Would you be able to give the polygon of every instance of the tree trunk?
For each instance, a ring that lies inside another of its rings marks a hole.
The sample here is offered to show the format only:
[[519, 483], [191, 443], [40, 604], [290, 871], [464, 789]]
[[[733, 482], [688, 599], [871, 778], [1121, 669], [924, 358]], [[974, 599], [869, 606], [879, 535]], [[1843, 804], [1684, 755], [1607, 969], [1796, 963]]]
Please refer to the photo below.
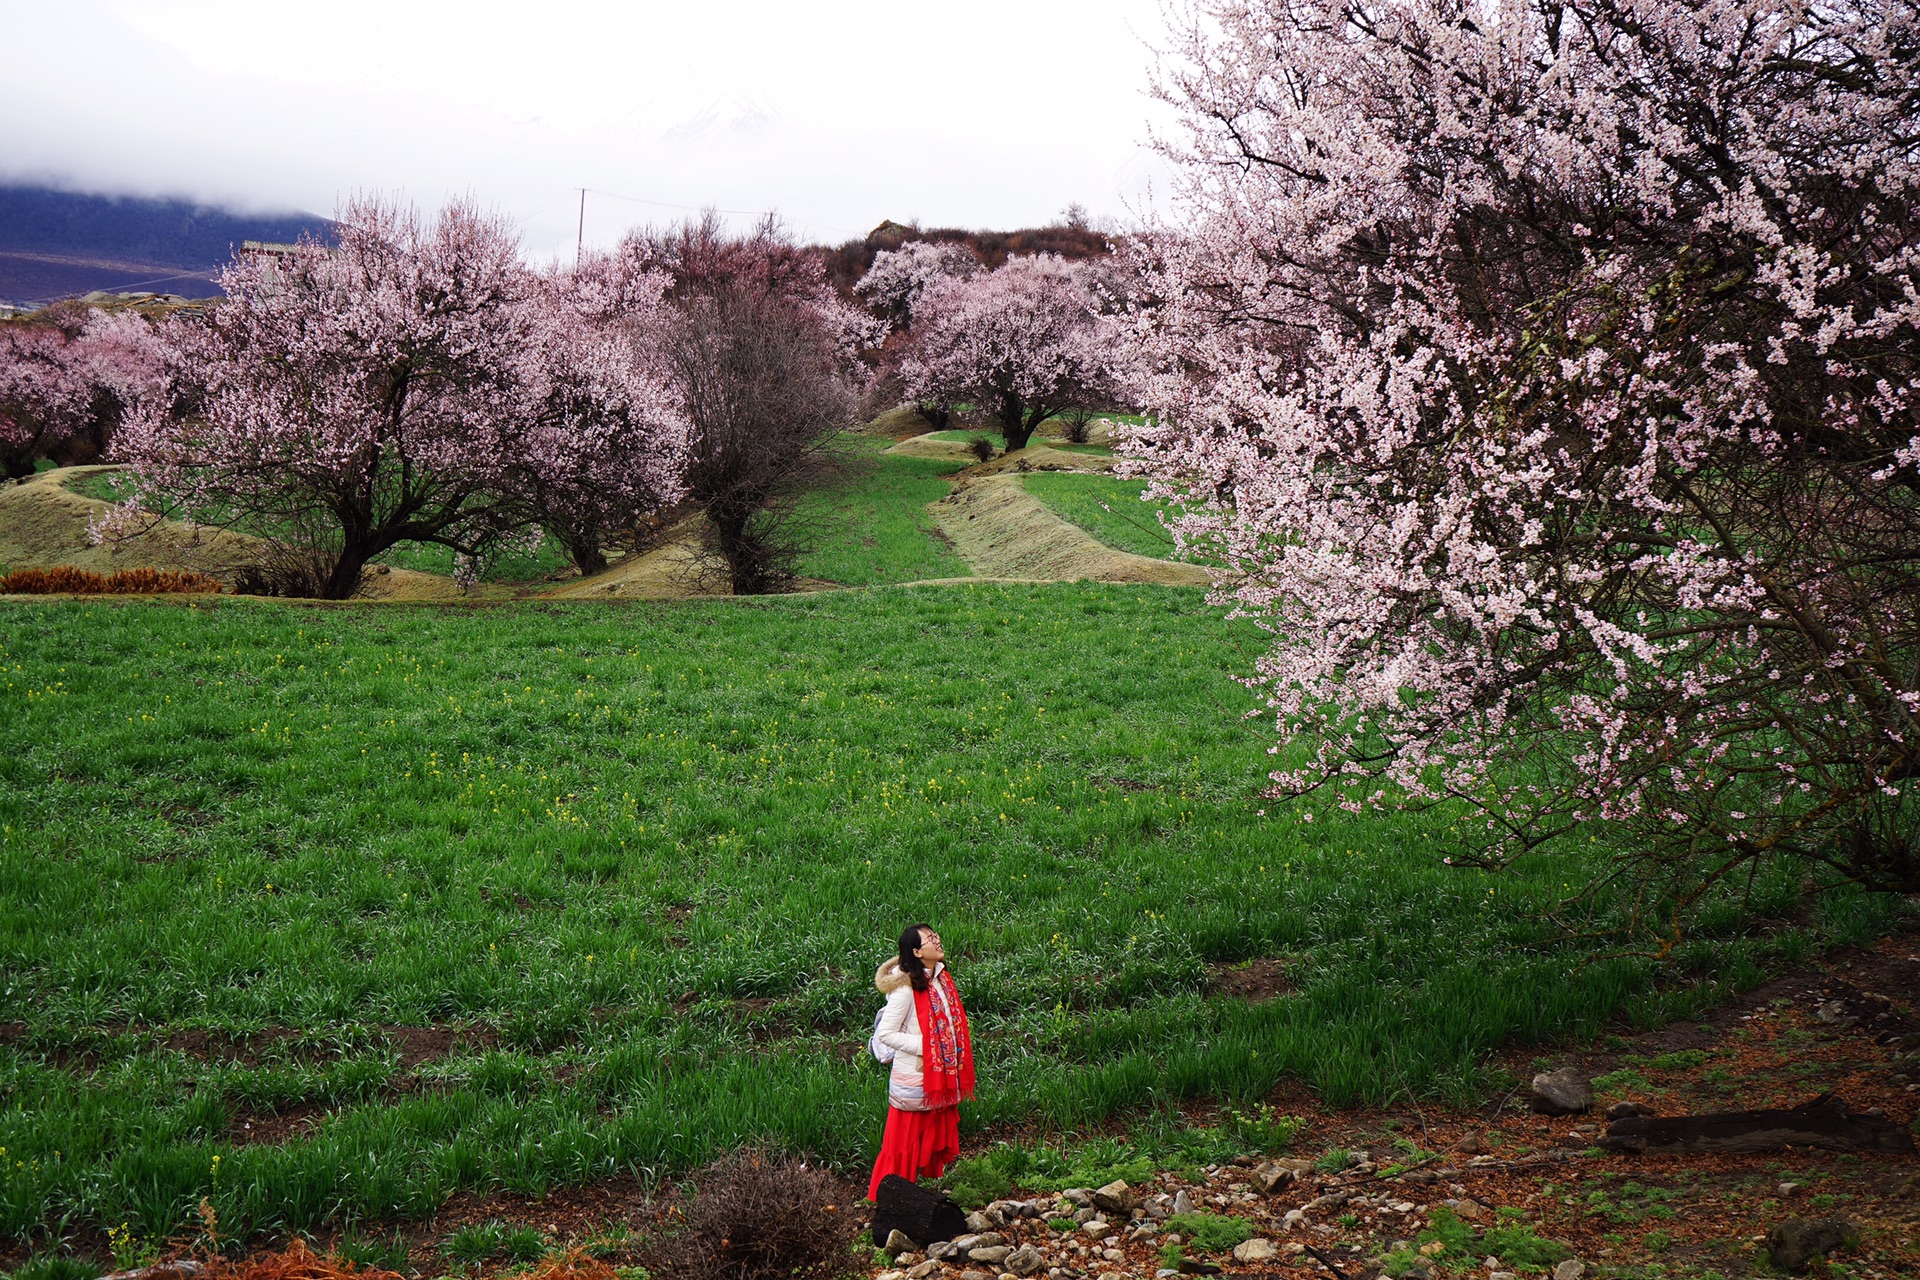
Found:
[[1012, 452], [1027, 447], [1032, 432], [1026, 421], [1024, 405], [1018, 396], [1004, 396], [1000, 413], [1007, 452]]
[[373, 553], [372, 548], [355, 543], [348, 543], [336, 558], [322, 587], [320, 598], [331, 600], [344, 600], [352, 598], [361, 585], [365, 567]]
[[729, 517], [722, 518], [710, 517], [714, 526], [720, 552], [728, 567], [730, 593], [736, 596], [762, 594], [770, 588], [764, 549], [748, 531], [749, 517]]
[[560, 536], [571, 560], [582, 576], [591, 576], [605, 570], [608, 564], [597, 532], [587, 532]]
[[1613, 1122], [1598, 1145], [1609, 1150], [1632, 1153], [1689, 1152], [1747, 1153], [1773, 1151], [1792, 1146], [1817, 1147], [1830, 1150], [1912, 1152], [1915, 1144], [1906, 1130], [1882, 1117], [1856, 1115], [1826, 1094], [1792, 1110], [1763, 1110], [1680, 1117], [1632, 1117]]

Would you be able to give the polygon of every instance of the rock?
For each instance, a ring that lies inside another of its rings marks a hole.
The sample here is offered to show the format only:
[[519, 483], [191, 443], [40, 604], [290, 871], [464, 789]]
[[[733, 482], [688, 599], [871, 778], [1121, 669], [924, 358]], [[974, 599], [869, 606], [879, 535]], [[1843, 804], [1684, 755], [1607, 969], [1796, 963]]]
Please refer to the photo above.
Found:
[[1243, 1154], [1234, 1157], [1231, 1163], [1235, 1166], [1243, 1168], [1250, 1168], [1255, 1166], [1258, 1162], [1250, 1155]]
[[1650, 1109], [1642, 1104], [1631, 1101], [1622, 1101], [1614, 1104], [1607, 1109], [1606, 1116], [1609, 1121], [1615, 1121], [1628, 1118], [1653, 1114]]
[[1071, 1215], [1076, 1224], [1084, 1224], [1101, 1217], [1100, 1211], [1090, 1207], [1080, 1209]]
[[1141, 1222], [1133, 1227], [1127, 1234], [1127, 1241], [1136, 1242], [1150, 1239], [1158, 1232], [1158, 1224], [1154, 1222]]
[[1256, 1167], [1250, 1175], [1250, 1182], [1254, 1189], [1263, 1195], [1270, 1195], [1292, 1183], [1296, 1176], [1294, 1171], [1270, 1162]]
[[889, 1233], [885, 1242], [882, 1247], [888, 1254], [896, 1256], [903, 1253], [911, 1252], [917, 1248], [917, 1244], [903, 1232], [897, 1229], [892, 1229]]
[[985, 1232], [963, 1237], [954, 1243], [963, 1245], [968, 1251], [1006, 1245], [1006, 1236], [996, 1232]]
[[985, 1210], [980, 1210], [967, 1215], [966, 1222], [970, 1231], [979, 1232], [988, 1231], [1000, 1224], [989, 1216]]
[[1095, 1206], [1110, 1213], [1123, 1215], [1131, 1211], [1134, 1199], [1128, 1184], [1123, 1180], [1117, 1180], [1092, 1191], [1092, 1200]]
[[977, 1247], [969, 1251], [968, 1257], [969, 1261], [997, 1266], [1007, 1258], [1012, 1250], [1003, 1243], [986, 1246]]
[[1569, 1259], [1559, 1263], [1554, 1269], [1552, 1275], [1552, 1280], [1585, 1280], [1587, 1273], [1586, 1264], [1578, 1259]]
[[1087, 1239], [1097, 1241], [1105, 1238], [1114, 1232], [1114, 1227], [1109, 1223], [1103, 1220], [1095, 1219], [1082, 1225], [1081, 1230]]
[[1800, 1183], [1788, 1181], [1778, 1184], [1778, 1194], [1783, 1198], [1790, 1197], [1800, 1189]]
[[1471, 1155], [1478, 1155], [1486, 1152], [1487, 1146], [1483, 1135], [1475, 1133], [1468, 1135], [1456, 1144], [1455, 1149], [1462, 1154]]
[[908, 1280], [928, 1280], [941, 1270], [941, 1263], [935, 1259], [929, 1258], [908, 1270], [907, 1274]]
[[1124, 1262], [1126, 1259], [1125, 1251], [1117, 1248], [1107, 1248], [1101, 1252], [1101, 1257], [1112, 1262]]
[[1027, 1207], [1022, 1201], [1004, 1200], [994, 1200], [982, 1210], [992, 1221], [995, 1226], [1004, 1225], [1027, 1215]]
[[1023, 1245], [1009, 1254], [1001, 1262], [1008, 1272], [1020, 1277], [1032, 1276], [1046, 1265], [1044, 1257], [1036, 1248], [1030, 1245]]
[[902, 1268], [910, 1268], [925, 1260], [916, 1252], [905, 1252], [894, 1258], [895, 1264]]
[[1776, 1226], [1769, 1231], [1767, 1241], [1770, 1257], [1775, 1266], [1791, 1272], [1801, 1271], [1815, 1258], [1857, 1242], [1858, 1232], [1845, 1218], [1829, 1217], [1815, 1220], [1791, 1219]]
[[1270, 1240], [1260, 1237], [1253, 1237], [1234, 1247], [1233, 1256], [1236, 1261], [1246, 1263], [1266, 1262], [1279, 1257], [1279, 1251]]
[[967, 1269], [960, 1272], [959, 1280], [997, 1280], [995, 1273], [978, 1269]]
[[1594, 1101], [1590, 1079], [1574, 1068], [1568, 1067], [1548, 1073], [1537, 1074], [1532, 1078], [1529, 1102], [1534, 1113], [1547, 1115], [1563, 1115], [1582, 1114], [1591, 1110]]
[[1071, 1188], [1061, 1192], [1061, 1197], [1080, 1208], [1093, 1207], [1092, 1192], [1086, 1188]]
[[1453, 1198], [1441, 1201], [1443, 1206], [1451, 1210], [1457, 1216], [1465, 1220], [1480, 1221], [1485, 1215], [1485, 1208], [1476, 1201], [1470, 1199]]
[[1304, 1223], [1307, 1217], [1306, 1212], [1300, 1209], [1295, 1209], [1287, 1212], [1283, 1218], [1283, 1226], [1289, 1229], [1296, 1227]]
[[880, 1272], [875, 1276], [874, 1280], [905, 1280], [906, 1272], [903, 1270], [894, 1269]]
[[1193, 1212], [1194, 1208], [1192, 1198], [1188, 1190], [1183, 1188], [1177, 1192], [1174, 1198], [1172, 1209], [1174, 1216]]
[[957, 1262], [964, 1258], [966, 1249], [952, 1241], [934, 1243], [927, 1248], [928, 1260], [936, 1263], [952, 1261]]
[[1495, 1271], [1489, 1273], [1487, 1280], [1518, 1280], [1516, 1273], [1505, 1271]]

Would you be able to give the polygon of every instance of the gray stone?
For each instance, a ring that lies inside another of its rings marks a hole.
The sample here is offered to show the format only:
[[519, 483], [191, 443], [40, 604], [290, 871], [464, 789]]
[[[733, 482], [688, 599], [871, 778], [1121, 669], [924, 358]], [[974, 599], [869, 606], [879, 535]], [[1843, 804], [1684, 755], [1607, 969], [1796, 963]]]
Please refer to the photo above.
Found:
[[968, 1257], [969, 1261], [991, 1265], [997, 1265], [1003, 1262], [1012, 1250], [1004, 1244], [991, 1245], [976, 1247], [970, 1251]]
[[966, 1250], [955, 1242], [935, 1242], [927, 1250], [929, 1260], [935, 1262], [958, 1262], [964, 1258]]
[[1097, 1219], [1082, 1225], [1081, 1232], [1090, 1240], [1101, 1240], [1112, 1234], [1115, 1230], [1111, 1223]]
[[891, 1255], [895, 1256], [915, 1250], [918, 1246], [912, 1239], [897, 1229], [892, 1229], [889, 1234], [882, 1248]]
[[1082, 1224], [1102, 1218], [1101, 1210], [1090, 1207], [1078, 1209], [1072, 1216], [1073, 1221], [1077, 1224]]
[[966, 1223], [970, 1231], [985, 1232], [1000, 1224], [990, 1217], [984, 1209], [967, 1215]]
[[903, 1270], [894, 1269], [880, 1272], [874, 1277], [874, 1280], [905, 1280], [906, 1272]]
[[1585, 1280], [1587, 1273], [1587, 1268], [1585, 1263], [1578, 1259], [1569, 1259], [1559, 1263], [1553, 1270], [1553, 1280]]
[[1062, 1198], [1079, 1207], [1084, 1208], [1091, 1207], [1093, 1203], [1091, 1190], [1086, 1188], [1069, 1188], [1060, 1193]]
[[978, 1269], [965, 1269], [960, 1272], [959, 1280], [997, 1280], [995, 1273]]
[[941, 1263], [937, 1260], [930, 1258], [907, 1270], [908, 1280], [928, 1280], [941, 1270]]
[[1529, 1101], [1532, 1110], [1538, 1114], [1551, 1115], [1583, 1114], [1591, 1110], [1594, 1100], [1590, 1079], [1575, 1068], [1567, 1067], [1551, 1072], [1539, 1073], [1532, 1078]]
[[1614, 1121], [1652, 1114], [1651, 1110], [1642, 1104], [1631, 1101], [1622, 1101], [1614, 1104], [1607, 1109], [1606, 1116], [1609, 1121]]
[[1045, 1266], [1045, 1259], [1038, 1249], [1029, 1244], [1022, 1245], [1004, 1258], [1001, 1265], [1009, 1272], [1017, 1276], [1024, 1277], [1033, 1275]]
[[1128, 1184], [1123, 1180], [1116, 1180], [1099, 1188], [1092, 1193], [1093, 1204], [1109, 1213], [1123, 1215], [1129, 1213], [1134, 1203], [1134, 1198]]
[[1291, 1184], [1296, 1176], [1295, 1171], [1270, 1162], [1258, 1166], [1250, 1173], [1251, 1186], [1262, 1195], [1269, 1195]]
[[1253, 1237], [1237, 1245], [1233, 1250], [1233, 1257], [1238, 1262], [1249, 1263], [1266, 1262], [1278, 1257], [1279, 1251], [1270, 1240], [1260, 1237]]
[[1848, 1220], [1837, 1216], [1819, 1219], [1791, 1219], [1776, 1226], [1769, 1231], [1767, 1241], [1770, 1256], [1775, 1266], [1791, 1272], [1802, 1271], [1813, 1259], [1858, 1242], [1858, 1232]]
[[981, 1244], [986, 1242], [981, 1232], [969, 1232], [953, 1239], [950, 1243], [964, 1253]]
[[1172, 1207], [1173, 1214], [1178, 1215], [1189, 1213], [1194, 1210], [1192, 1198], [1188, 1190], [1183, 1188], [1176, 1193]]

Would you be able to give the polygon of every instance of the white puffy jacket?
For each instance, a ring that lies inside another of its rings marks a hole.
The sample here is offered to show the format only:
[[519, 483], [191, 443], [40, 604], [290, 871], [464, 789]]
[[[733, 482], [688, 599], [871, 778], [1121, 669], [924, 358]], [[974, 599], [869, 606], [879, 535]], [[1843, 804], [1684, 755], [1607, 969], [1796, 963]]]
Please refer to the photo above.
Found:
[[[875, 986], [888, 999], [872, 1038], [895, 1051], [889, 1082], [889, 1101], [896, 1109], [914, 1111], [925, 1111], [922, 1040], [919, 1030], [913, 989], [909, 977], [900, 967], [896, 956], [882, 964], [876, 974]], [[945, 967], [937, 962], [931, 974], [936, 977]]]

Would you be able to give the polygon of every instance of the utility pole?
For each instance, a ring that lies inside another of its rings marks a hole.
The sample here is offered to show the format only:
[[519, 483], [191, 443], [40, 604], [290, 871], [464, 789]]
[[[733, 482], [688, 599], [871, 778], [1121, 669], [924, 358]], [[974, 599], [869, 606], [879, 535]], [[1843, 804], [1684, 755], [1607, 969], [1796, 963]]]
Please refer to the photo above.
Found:
[[579, 189], [580, 193], [579, 218], [577, 233], [576, 256], [576, 267], [581, 262], [583, 255], [584, 221], [585, 197], [588, 190], [584, 187]]

